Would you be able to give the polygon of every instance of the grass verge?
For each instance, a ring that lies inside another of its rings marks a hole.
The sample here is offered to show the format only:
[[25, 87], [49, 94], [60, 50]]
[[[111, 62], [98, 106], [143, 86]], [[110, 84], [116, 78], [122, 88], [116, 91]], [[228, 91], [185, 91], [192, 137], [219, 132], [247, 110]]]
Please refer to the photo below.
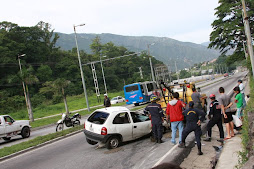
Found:
[[13, 145], [9, 147], [5, 147], [1, 149], [0, 153], [0, 157], [8, 156], [9, 155], [26, 149], [46, 142], [53, 139], [61, 137], [73, 132], [83, 129], [83, 127], [81, 124], [80, 126], [72, 127], [74, 128], [67, 129], [63, 131], [49, 134], [44, 136], [39, 136], [31, 140], [26, 141], [15, 145]]
[[242, 136], [241, 134], [243, 148], [242, 151], [240, 151], [238, 155], [239, 157], [238, 161], [238, 165], [237, 168], [241, 168], [245, 162], [246, 163], [248, 160], [248, 151], [247, 146], [249, 141], [249, 125], [248, 112], [254, 112], [254, 81], [252, 77], [251, 77], [249, 82], [250, 90], [250, 98], [244, 111], [244, 114], [243, 119], [244, 117], [242, 128]]
[[[37, 120], [35, 121], [30, 123], [33, 129], [34, 128], [44, 126], [52, 124], [55, 124], [60, 118], [61, 120], [61, 115], [57, 115], [59, 116], [56, 116], [48, 118]], [[91, 113], [97, 109], [102, 108], [104, 107], [102, 106], [99, 107], [90, 109], [90, 112], [86, 111], [87, 110], [78, 112], [81, 116], [83, 116]], [[112, 105], [113, 106], [120, 106], [125, 105], [125, 102], [121, 103], [120, 103]]]
[[[65, 112], [65, 107], [63, 102], [61, 103], [56, 104], [52, 105], [49, 105], [43, 104], [35, 108], [33, 108], [33, 114], [35, 119], [57, 114]], [[84, 95], [82, 94], [83, 95], [71, 96], [67, 96], [67, 102], [69, 110], [70, 111], [86, 108], [86, 101]], [[14, 119], [19, 120], [28, 120], [28, 114], [26, 108], [16, 112], [10, 112], [9, 115], [11, 115]], [[97, 101], [97, 97], [94, 95], [88, 97], [90, 107], [103, 104], [103, 96], [101, 96], [101, 102], [99, 102]], [[116, 96], [124, 96], [124, 92], [122, 91], [119, 92], [109, 93], [109, 97], [112, 98]]]

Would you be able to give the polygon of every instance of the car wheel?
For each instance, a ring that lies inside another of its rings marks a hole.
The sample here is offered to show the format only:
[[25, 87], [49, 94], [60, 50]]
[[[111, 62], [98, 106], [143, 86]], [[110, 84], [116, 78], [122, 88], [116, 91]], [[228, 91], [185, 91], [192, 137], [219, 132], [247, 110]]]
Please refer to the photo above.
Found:
[[21, 136], [24, 138], [28, 138], [30, 135], [30, 128], [28, 127], [24, 127], [21, 132]]
[[12, 138], [10, 137], [3, 137], [3, 140], [8, 141]]
[[115, 136], [111, 136], [113, 137], [110, 137], [106, 143], [106, 148], [109, 149], [114, 149], [118, 147], [120, 143], [120, 141], [119, 137]]
[[57, 123], [56, 132], [58, 131], [62, 131], [64, 127], [63, 123], [59, 123], [58, 125]]
[[135, 106], [139, 106], [139, 103], [134, 103]]
[[97, 144], [98, 142], [93, 141], [87, 138], [86, 139], [87, 143], [93, 145]]

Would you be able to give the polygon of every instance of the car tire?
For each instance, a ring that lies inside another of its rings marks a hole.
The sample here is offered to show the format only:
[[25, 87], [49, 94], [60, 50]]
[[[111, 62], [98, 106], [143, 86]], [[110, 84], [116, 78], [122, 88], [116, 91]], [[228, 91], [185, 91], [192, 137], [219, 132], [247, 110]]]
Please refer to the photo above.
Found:
[[86, 138], [87, 143], [91, 145], [94, 145], [98, 143], [98, 142], [90, 140], [91, 139]]
[[139, 103], [134, 103], [135, 106], [139, 106]]
[[3, 140], [8, 141], [12, 138], [10, 137], [3, 137]]
[[22, 139], [23, 138], [28, 138], [30, 135], [30, 128], [26, 126], [25, 128], [24, 126], [21, 132]]
[[58, 123], [60, 124], [57, 124], [56, 128], [56, 132], [61, 131], [63, 131], [64, 126], [63, 123]]
[[120, 144], [120, 140], [118, 136], [112, 136], [107, 140], [106, 144], [106, 148], [109, 149], [113, 149], [117, 148]]

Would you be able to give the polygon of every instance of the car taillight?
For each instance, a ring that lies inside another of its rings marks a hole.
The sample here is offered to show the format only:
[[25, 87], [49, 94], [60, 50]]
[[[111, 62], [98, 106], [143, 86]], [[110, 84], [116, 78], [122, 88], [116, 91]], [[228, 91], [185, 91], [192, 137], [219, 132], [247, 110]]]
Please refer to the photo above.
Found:
[[107, 128], [105, 127], [104, 126], [101, 130], [101, 135], [107, 135]]
[[139, 97], [140, 100], [144, 99], [142, 98], [144, 97]]
[[129, 102], [128, 98], [126, 101], [127, 102]]
[[85, 122], [84, 124], [84, 130], [85, 128]]

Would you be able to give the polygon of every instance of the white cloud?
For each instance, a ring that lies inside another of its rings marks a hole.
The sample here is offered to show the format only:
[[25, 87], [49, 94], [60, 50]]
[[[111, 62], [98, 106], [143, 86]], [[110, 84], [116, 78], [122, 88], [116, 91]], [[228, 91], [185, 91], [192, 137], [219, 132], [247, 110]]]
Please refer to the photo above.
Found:
[[55, 31], [65, 33], [73, 33], [73, 24], [77, 24], [86, 23], [86, 26], [77, 30], [77, 32], [88, 33], [111, 33], [125, 35], [144, 36], [162, 36], [174, 38], [185, 41], [199, 42], [209, 38], [209, 34], [205, 33], [207, 30], [211, 29], [211, 24], [215, 18], [214, 15], [215, 11], [214, 10], [218, 5], [218, 0], [183, 0], [179, 1], [171, 0], [92, 0], [53, 0], [36, 0], [9, 0], [1, 2], [0, 21], [8, 21], [19, 24], [21, 26], [34, 26], [40, 21], [49, 22], [55, 30]]

